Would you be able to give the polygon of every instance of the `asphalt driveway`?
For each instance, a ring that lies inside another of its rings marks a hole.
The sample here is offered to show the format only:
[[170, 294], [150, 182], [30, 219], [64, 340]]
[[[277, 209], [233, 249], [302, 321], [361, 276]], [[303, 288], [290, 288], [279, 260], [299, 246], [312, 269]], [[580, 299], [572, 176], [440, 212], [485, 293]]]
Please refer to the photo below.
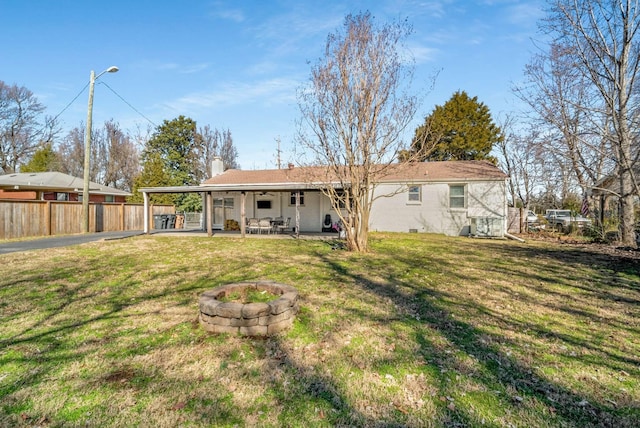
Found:
[[144, 232], [138, 231], [121, 231], [119, 232], [106, 232], [47, 237], [45, 238], [0, 243], [0, 254], [4, 254], [8, 253], [52, 248], [75, 245], [103, 240], [121, 239], [142, 234]]

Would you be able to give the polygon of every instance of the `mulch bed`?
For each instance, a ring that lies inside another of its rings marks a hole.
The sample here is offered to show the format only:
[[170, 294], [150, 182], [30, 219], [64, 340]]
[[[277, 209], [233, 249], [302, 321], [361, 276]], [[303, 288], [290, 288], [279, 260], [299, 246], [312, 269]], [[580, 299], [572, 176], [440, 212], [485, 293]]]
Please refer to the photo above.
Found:
[[622, 258], [634, 260], [640, 260], [640, 248], [635, 248], [619, 246], [614, 243], [609, 244], [603, 243], [586, 242], [584, 239], [577, 238], [570, 235], [562, 235], [547, 233], [537, 233], [533, 234], [522, 234], [516, 235], [525, 240], [551, 242], [580, 248], [584, 250], [603, 255], [609, 256], [613, 258]]

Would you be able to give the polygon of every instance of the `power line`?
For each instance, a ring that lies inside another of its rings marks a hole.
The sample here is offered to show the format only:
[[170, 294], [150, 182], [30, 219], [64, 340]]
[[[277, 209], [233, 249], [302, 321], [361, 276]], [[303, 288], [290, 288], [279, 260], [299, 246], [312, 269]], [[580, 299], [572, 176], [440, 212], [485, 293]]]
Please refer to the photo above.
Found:
[[157, 125], [138, 110], [131, 104], [126, 100], [105, 82], [101, 82], [99, 83], [104, 85], [110, 90], [119, 98], [133, 110], [155, 127], [159, 126]]
[[53, 118], [51, 122], [55, 122], [56, 119], [69, 108], [84, 91], [89, 85], [90, 83], [88, 82], [72, 100], [55, 116]]

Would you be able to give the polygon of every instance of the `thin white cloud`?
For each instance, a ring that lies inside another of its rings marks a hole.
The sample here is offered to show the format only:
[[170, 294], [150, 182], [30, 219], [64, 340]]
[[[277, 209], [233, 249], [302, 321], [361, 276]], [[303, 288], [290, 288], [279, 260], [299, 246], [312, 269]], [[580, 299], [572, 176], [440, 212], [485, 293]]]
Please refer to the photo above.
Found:
[[293, 79], [277, 78], [252, 83], [230, 82], [215, 91], [192, 93], [173, 101], [169, 101], [163, 104], [171, 110], [191, 113], [205, 109], [235, 106], [250, 103], [258, 103], [266, 105], [289, 103], [295, 100], [295, 88], [299, 86], [301, 82]]
[[438, 18], [443, 18], [447, 13], [451, 11], [452, 6], [453, 2], [450, 0], [445, 0], [441, 1], [421, 1], [417, 3], [418, 9], [423, 11], [426, 14], [431, 17]]
[[408, 47], [408, 52], [412, 55], [417, 65], [434, 61], [439, 52], [439, 50], [435, 48], [425, 46], [417, 45], [412, 45]]
[[293, 52], [308, 51], [310, 39], [314, 41], [311, 45], [318, 46], [318, 53], [322, 46], [322, 40], [330, 33], [340, 26], [344, 19], [343, 11], [319, 10], [309, 10], [296, 6], [292, 11], [281, 15], [277, 15], [270, 19], [250, 29], [257, 41], [268, 48], [273, 55], [285, 56]]
[[273, 73], [277, 71], [282, 68], [282, 64], [274, 61], [267, 60], [263, 61], [254, 64], [248, 67], [246, 71], [249, 75], [263, 75]]
[[241, 23], [245, 21], [245, 14], [241, 9], [227, 6], [224, 2], [218, 1], [211, 4], [211, 15], [212, 17], [230, 21], [237, 23]]
[[199, 72], [208, 69], [210, 65], [209, 63], [201, 63], [189, 64], [185, 65], [173, 62], [159, 63], [154, 63], [150, 62], [144, 64], [144, 68], [149, 70], [164, 71], [174, 71], [181, 74], [191, 74]]
[[178, 69], [179, 65], [175, 63], [160, 63], [152, 66], [152, 68], [153, 68], [159, 71], [172, 70]]
[[209, 64], [207, 63], [201, 63], [199, 64], [195, 64], [183, 66], [178, 68], [178, 71], [183, 74], [191, 74], [203, 71], [209, 68]]
[[529, 27], [533, 27], [537, 21], [543, 17], [545, 13], [541, 4], [539, 1], [530, 2], [518, 3], [507, 8], [507, 18], [512, 24], [521, 25]]

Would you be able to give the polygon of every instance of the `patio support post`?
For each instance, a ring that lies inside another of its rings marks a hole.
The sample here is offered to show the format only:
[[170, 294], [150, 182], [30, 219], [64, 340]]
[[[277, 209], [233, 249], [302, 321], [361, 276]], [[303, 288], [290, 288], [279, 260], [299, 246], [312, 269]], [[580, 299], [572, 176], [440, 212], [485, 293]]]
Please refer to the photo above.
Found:
[[207, 206], [206, 221], [207, 234], [210, 238], [213, 234], [212, 232], [213, 210], [213, 201], [212, 192], [206, 192], [206, 208]]
[[295, 194], [296, 212], [296, 237], [299, 238], [300, 232], [300, 214], [299, 210], [300, 204], [300, 192], [298, 189]]
[[201, 195], [202, 211], [202, 215], [201, 224], [200, 226], [202, 231], [206, 230], [206, 226], [207, 224], [206, 220], [208, 207], [207, 208], [207, 203], [206, 192], [201, 192], [200, 195]]
[[149, 234], [149, 216], [150, 218], [149, 211], [149, 196], [147, 192], [143, 192], [143, 230], [145, 234]]
[[241, 225], [240, 223], [241, 234], [242, 238], [245, 238], [246, 232], [246, 192], [242, 191], [244, 192], [241, 192]]

